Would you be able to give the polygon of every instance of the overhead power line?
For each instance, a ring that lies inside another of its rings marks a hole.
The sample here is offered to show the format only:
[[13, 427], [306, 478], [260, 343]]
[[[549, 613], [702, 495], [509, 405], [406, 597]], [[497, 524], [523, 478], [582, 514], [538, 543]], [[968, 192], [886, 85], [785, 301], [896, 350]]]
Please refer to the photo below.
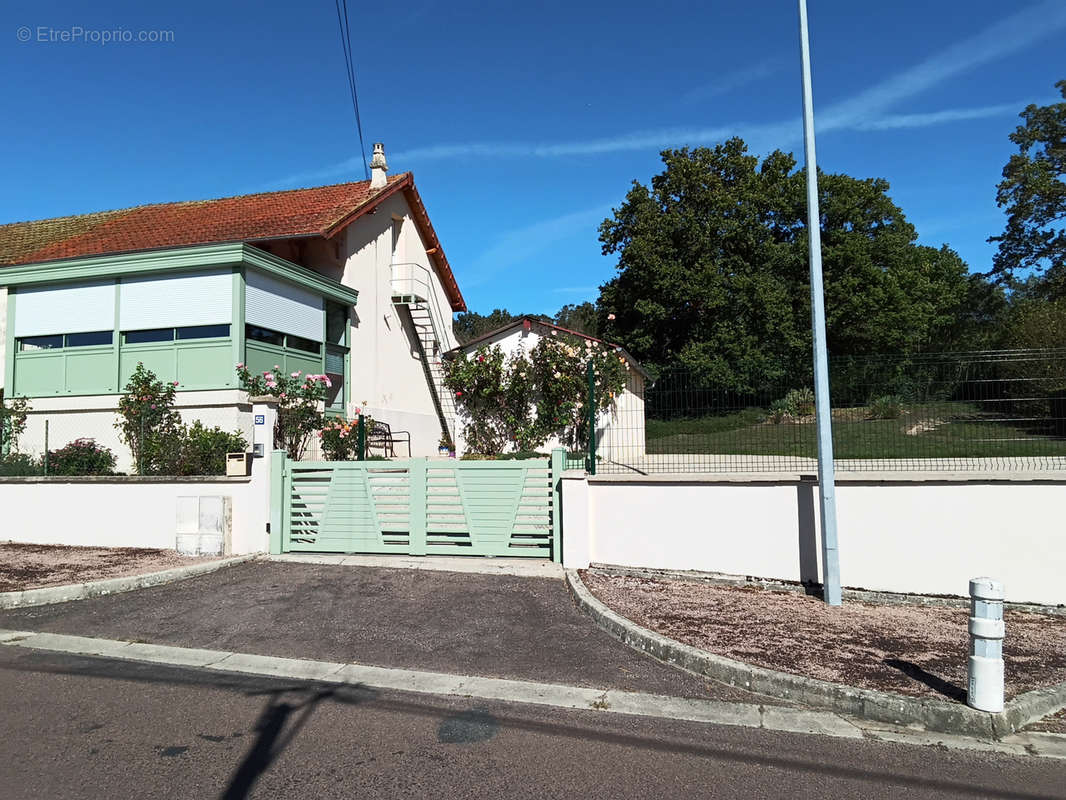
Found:
[[358, 100], [357, 85], [353, 62], [347, 0], [335, 0], [342, 45], [344, 54], [351, 99], [355, 115], [359, 140], [361, 160], [363, 164], [365, 179], [369, 180], [369, 170], [367, 164], [366, 154]]

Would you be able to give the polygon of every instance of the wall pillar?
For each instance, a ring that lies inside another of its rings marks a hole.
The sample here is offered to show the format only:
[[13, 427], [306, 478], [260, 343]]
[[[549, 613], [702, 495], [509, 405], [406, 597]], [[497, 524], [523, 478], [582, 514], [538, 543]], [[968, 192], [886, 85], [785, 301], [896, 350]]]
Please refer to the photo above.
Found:
[[[250, 489], [248, 506], [239, 517], [235, 514], [233, 533], [235, 552], [269, 552], [275, 527], [271, 518], [272, 474], [276, 457], [273, 446], [273, 432], [277, 414], [277, 401], [271, 397], [251, 397], [253, 420], [253, 440], [249, 445], [262, 444], [263, 456], [252, 458]], [[270, 522], [270, 534], [266, 533]]]
[[586, 477], [582, 471], [571, 470], [563, 474], [561, 482], [562, 530], [562, 566], [567, 569], [584, 569], [590, 565], [592, 558], [592, 545], [593, 533], [591, 525], [589, 485]]

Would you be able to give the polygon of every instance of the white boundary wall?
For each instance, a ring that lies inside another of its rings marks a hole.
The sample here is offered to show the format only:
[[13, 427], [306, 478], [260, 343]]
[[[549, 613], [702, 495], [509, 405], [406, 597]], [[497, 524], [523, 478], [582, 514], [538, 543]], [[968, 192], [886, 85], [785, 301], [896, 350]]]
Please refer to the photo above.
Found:
[[[966, 596], [969, 578], [987, 574], [1004, 582], [1008, 601], [1066, 605], [1066, 474], [1027, 476], [1023, 479], [981, 476], [853, 476], [837, 481], [837, 498], [841, 578], [846, 587], [881, 591]], [[583, 568], [592, 563], [674, 570], [692, 570], [769, 579], [821, 582], [817, 486], [797, 476], [645, 477], [636, 480], [614, 476], [587, 478], [571, 471], [563, 479], [563, 560], [567, 568]]]
[[[0, 541], [85, 546], [175, 548], [178, 528], [178, 497], [229, 497], [231, 504], [230, 540], [227, 549], [233, 554], [267, 552], [268, 545], [267, 523], [269, 519], [271, 451], [267, 446], [264, 457], [253, 459], [251, 476], [243, 478], [207, 477], [186, 478], [128, 477], [76, 477], [0, 478]], [[253, 408], [254, 414], [263, 414], [265, 431], [273, 430], [274, 407], [257, 403]]]

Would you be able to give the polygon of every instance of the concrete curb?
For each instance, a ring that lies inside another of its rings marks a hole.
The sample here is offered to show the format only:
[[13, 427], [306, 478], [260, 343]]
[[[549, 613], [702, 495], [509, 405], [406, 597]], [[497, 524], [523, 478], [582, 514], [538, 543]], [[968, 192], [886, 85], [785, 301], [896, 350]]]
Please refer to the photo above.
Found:
[[576, 570], [568, 569], [566, 573], [567, 585], [577, 605], [594, 619], [599, 626], [623, 642], [664, 662], [754, 692], [793, 701], [809, 707], [825, 709], [853, 717], [897, 725], [917, 725], [927, 730], [983, 738], [1000, 738], [1066, 705], [1066, 683], [1025, 693], [1012, 700], [1001, 713], [993, 714], [944, 701], [912, 698], [890, 693], [847, 686], [754, 666], [713, 654], [673, 640], [642, 627], [614, 612], [594, 597], [584, 584]]
[[76, 584], [0, 593], [0, 610], [5, 610], [58, 603], [129, 591], [170, 583], [213, 572], [223, 568], [245, 562], [259, 557], [258, 552], [156, 572]]
[[0, 646], [187, 668], [356, 686], [371, 690], [394, 690], [425, 695], [460, 697], [469, 700], [495, 700], [552, 707], [764, 729], [770, 731], [820, 735], [857, 740], [864, 739], [920, 746], [933, 746], [1003, 753], [1015, 756], [1033, 756], [1066, 759], [1066, 735], [1025, 732], [997, 741], [898, 728], [882, 723], [866, 725], [832, 712], [739, 703], [707, 699], [674, 697], [619, 690], [384, 667], [258, 655], [37, 632], [0, 630]]

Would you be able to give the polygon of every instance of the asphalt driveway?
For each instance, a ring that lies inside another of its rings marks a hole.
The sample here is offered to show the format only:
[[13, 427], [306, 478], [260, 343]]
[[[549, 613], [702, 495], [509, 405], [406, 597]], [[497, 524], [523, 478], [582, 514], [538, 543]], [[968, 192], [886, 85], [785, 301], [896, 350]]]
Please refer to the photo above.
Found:
[[777, 701], [720, 684], [657, 662], [610, 637], [574, 606], [563, 582], [553, 579], [412, 570], [253, 561], [173, 584], [67, 603], [0, 612], [0, 628], [49, 632], [317, 660], [358, 662], [363, 664], [727, 700], [782, 704]]

